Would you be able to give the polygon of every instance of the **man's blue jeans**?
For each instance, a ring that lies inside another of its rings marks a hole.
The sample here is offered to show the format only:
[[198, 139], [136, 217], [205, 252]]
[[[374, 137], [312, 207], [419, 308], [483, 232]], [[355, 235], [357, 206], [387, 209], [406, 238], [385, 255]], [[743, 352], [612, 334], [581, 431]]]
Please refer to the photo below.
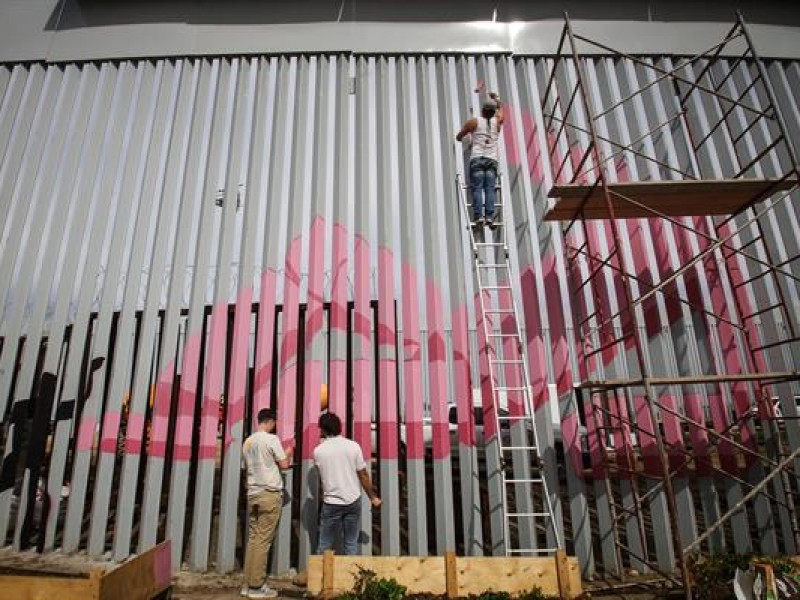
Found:
[[484, 157], [472, 158], [469, 164], [470, 182], [472, 201], [473, 219], [484, 217], [490, 220], [495, 215], [497, 169], [497, 161]]
[[334, 547], [337, 535], [341, 533], [343, 539], [345, 555], [355, 555], [359, 554], [358, 543], [360, 530], [361, 498], [350, 505], [339, 505], [323, 503], [320, 516], [320, 523], [318, 547], [318, 553], [320, 554]]

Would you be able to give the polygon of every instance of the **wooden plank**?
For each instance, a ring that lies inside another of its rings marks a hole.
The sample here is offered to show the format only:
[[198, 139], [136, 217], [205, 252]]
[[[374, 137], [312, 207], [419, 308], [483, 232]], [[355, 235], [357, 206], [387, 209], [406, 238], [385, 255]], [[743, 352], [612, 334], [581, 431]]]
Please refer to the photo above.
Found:
[[570, 598], [572, 597], [572, 590], [571, 581], [569, 573], [569, 567], [568, 558], [564, 550], [557, 550], [555, 554], [555, 566], [557, 574], [559, 592], [559, 596]]
[[128, 600], [149, 600], [171, 586], [171, 542], [166, 541], [146, 552], [135, 557], [104, 575], [100, 583], [100, 593], [98, 597], [101, 600], [113, 600], [121, 598]]
[[458, 595], [458, 580], [457, 573], [456, 556], [454, 552], [450, 551], [445, 554], [445, 567], [446, 591], [448, 598], [456, 598]]
[[[704, 180], [652, 181], [620, 183], [609, 183], [608, 188], [611, 192], [612, 204], [616, 218], [635, 218], [656, 216], [651, 212], [626, 200], [623, 196], [662, 214], [675, 217], [682, 216], [724, 215], [734, 213], [754, 202], [759, 202], [770, 195], [791, 189], [797, 185], [797, 179], [776, 180], [772, 179], [737, 179], [733, 180]], [[572, 219], [586, 196], [588, 200], [584, 206], [584, 219], [606, 219], [610, 216], [601, 186], [570, 184], [553, 186], [547, 196], [559, 199], [546, 213], [544, 219], [552, 221]]]
[[44, 600], [52, 598], [58, 598], [58, 600], [100, 600], [100, 582], [98, 578], [88, 578], [84, 577], [74, 578], [39, 576], [0, 576], [0, 598], [5, 598], [17, 600]]
[[335, 555], [333, 550], [324, 551], [322, 569], [322, 597], [325, 599], [329, 598], [333, 596], [334, 559]]
[[[394, 578], [397, 582], [406, 587], [409, 594], [421, 593], [442, 594], [447, 593], [450, 597], [481, 593], [489, 589], [514, 593], [526, 591], [538, 585], [545, 594], [559, 594], [559, 575], [553, 557], [450, 557], [401, 557], [379, 556], [336, 556], [330, 584], [324, 582], [327, 572], [321, 555], [309, 556], [308, 571], [308, 591], [312, 596], [331, 589], [334, 595], [351, 590], [360, 567], [375, 572], [377, 578]], [[562, 598], [574, 598], [581, 594], [580, 568], [576, 558], [564, 556], [562, 568]], [[450, 578], [448, 571], [450, 560], [455, 563], [454, 575]], [[453, 579], [457, 583], [453, 592]]]

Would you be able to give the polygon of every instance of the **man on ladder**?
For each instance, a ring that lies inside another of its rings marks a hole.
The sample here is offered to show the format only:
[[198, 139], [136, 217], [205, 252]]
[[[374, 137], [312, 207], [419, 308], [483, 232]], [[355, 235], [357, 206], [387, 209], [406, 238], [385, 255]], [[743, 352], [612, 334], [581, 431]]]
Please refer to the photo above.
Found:
[[481, 117], [468, 119], [456, 136], [458, 142], [471, 133], [471, 151], [469, 167], [469, 175], [471, 192], [473, 227], [479, 229], [486, 223], [493, 231], [496, 226], [495, 214], [498, 159], [497, 144], [503, 121], [502, 102], [495, 92], [485, 93], [485, 84], [481, 82], [476, 90], [480, 95]]

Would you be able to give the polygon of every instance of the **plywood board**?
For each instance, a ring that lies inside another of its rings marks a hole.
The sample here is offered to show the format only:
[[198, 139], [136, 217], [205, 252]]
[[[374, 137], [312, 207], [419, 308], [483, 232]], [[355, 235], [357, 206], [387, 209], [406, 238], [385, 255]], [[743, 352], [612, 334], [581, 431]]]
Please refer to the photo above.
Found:
[[0, 576], [0, 598], [19, 600], [100, 600], [99, 591], [99, 582], [93, 579], [83, 578], [74, 578], [39, 576]]
[[102, 599], [126, 598], [126, 600], [148, 600], [169, 587], [171, 582], [171, 543], [167, 541], [124, 563], [117, 568], [107, 573], [101, 580], [101, 595]]
[[[544, 593], [560, 595], [559, 580], [556, 558], [550, 557], [455, 557], [457, 596], [465, 596], [490, 590], [514, 593], [529, 590], [536, 586], [540, 587]], [[438, 557], [336, 556], [333, 560], [332, 593], [338, 594], [352, 589], [359, 567], [373, 571], [378, 578], [393, 578], [408, 588], [408, 593], [446, 594], [446, 557]], [[564, 598], [577, 597], [582, 591], [578, 560], [574, 557], [566, 557], [561, 566], [565, 578], [563, 587], [570, 592]], [[315, 596], [323, 591], [323, 556], [309, 556], [308, 575], [308, 591]]]
[[[607, 184], [615, 218], [643, 218], [656, 216], [653, 211], [671, 217], [733, 214], [754, 203], [762, 201], [767, 197], [791, 189], [797, 185], [797, 179], [788, 179], [781, 181], [774, 179], [737, 179], [733, 180], [700, 180], [656, 181], [618, 183]], [[554, 186], [547, 196], [558, 199], [545, 214], [544, 220], [555, 221], [573, 219], [584, 201], [583, 219], [609, 219], [610, 214], [601, 185], [568, 184]]]

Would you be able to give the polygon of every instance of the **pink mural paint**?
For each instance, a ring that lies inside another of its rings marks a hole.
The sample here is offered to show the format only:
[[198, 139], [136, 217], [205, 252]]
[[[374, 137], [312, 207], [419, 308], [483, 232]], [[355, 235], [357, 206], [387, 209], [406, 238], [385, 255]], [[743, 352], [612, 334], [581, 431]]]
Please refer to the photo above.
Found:
[[371, 319], [370, 292], [372, 288], [370, 262], [370, 242], [359, 234], [355, 238], [354, 256], [355, 266], [354, 329], [353, 333], [354, 381], [353, 399], [354, 433], [354, 440], [361, 445], [365, 457], [372, 456], [371, 424], [372, 420], [372, 369]]
[[167, 438], [169, 429], [172, 395], [175, 369], [175, 360], [170, 360], [162, 370], [155, 385], [152, 422], [150, 434], [149, 455], [163, 459], [166, 455]]
[[434, 460], [443, 459], [450, 456], [450, 446], [448, 412], [448, 388], [447, 357], [446, 345], [444, 335], [442, 301], [438, 285], [430, 279], [426, 281], [426, 305], [428, 321], [428, 366], [431, 416], [433, 435], [432, 447]]
[[458, 439], [460, 444], [474, 446], [476, 442], [474, 427], [474, 416], [472, 386], [470, 370], [469, 355], [467, 309], [467, 305], [462, 305], [455, 310], [452, 315], [453, 345], [453, 361], [456, 407], [458, 426]]
[[212, 308], [210, 324], [210, 336], [206, 359], [205, 382], [200, 421], [200, 433], [198, 451], [198, 459], [203, 460], [214, 460], [217, 452], [217, 440], [221, 397], [224, 392], [224, 374], [227, 337], [228, 302], [220, 302]]
[[378, 351], [378, 384], [380, 392], [378, 402], [380, 423], [379, 454], [382, 459], [397, 459], [399, 455], [397, 392], [397, 369], [395, 353], [396, 344], [394, 295], [394, 260], [391, 250], [382, 246], [378, 252], [378, 333], [377, 337]]
[[119, 432], [121, 417], [119, 411], [109, 410], [104, 413], [101, 433], [100, 452], [114, 454], [117, 450], [117, 441]]
[[173, 452], [173, 460], [177, 462], [190, 461], [192, 453], [193, 418], [199, 371], [199, 362], [202, 340], [201, 332], [188, 333], [184, 350], [180, 388]]
[[303, 460], [313, 460], [313, 450], [319, 444], [320, 432], [317, 424], [321, 410], [321, 394], [323, 379], [324, 340], [322, 336], [324, 324], [323, 287], [325, 247], [325, 229], [324, 220], [317, 215], [311, 225], [309, 239], [308, 291], [305, 332], [307, 353], [304, 376], [302, 456]]
[[283, 310], [282, 315], [283, 333], [281, 341], [279, 379], [279, 391], [276, 404], [278, 419], [277, 434], [285, 446], [294, 447], [296, 420], [297, 378], [297, 366], [299, 335], [299, 270], [302, 240], [302, 236], [297, 236], [291, 240], [285, 257]]
[[655, 439], [655, 431], [648, 404], [643, 395], [638, 394], [633, 395], [633, 405], [635, 413], [635, 418], [639, 428], [639, 443], [641, 450], [644, 469], [645, 474], [656, 476], [663, 476], [663, 472], [657, 446]]
[[498, 433], [496, 422], [496, 404], [492, 389], [492, 376], [488, 360], [489, 349], [484, 329], [492, 330], [490, 322], [484, 328], [484, 316], [481, 312], [479, 294], [476, 294], [475, 300], [476, 320], [476, 325], [478, 336], [478, 357], [480, 377], [480, 385], [483, 415], [484, 444], [490, 444]]
[[[233, 336], [229, 378], [229, 391], [226, 399], [227, 405], [225, 424], [224, 446], [227, 453], [232, 441], [232, 429], [243, 422], [245, 411], [250, 329], [253, 289], [248, 287], [241, 290], [238, 295], [234, 315]], [[241, 444], [241, 439], [236, 441]]]
[[269, 406], [273, 385], [272, 379], [276, 309], [275, 301], [276, 291], [276, 274], [274, 269], [268, 268], [261, 273], [261, 284], [257, 326], [253, 394], [252, 428], [254, 431], [257, 424], [257, 415], [260, 410]]
[[403, 344], [403, 372], [406, 401], [405, 406], [406, 441], [406, 453], [408, 459], [424, 459], [423, 423], [423, 409], [424, 393], [422, 387], [422, 375], [418, 292], [417, 276], [416, 272], [411, 265], [405, 262], [402, 266], [403, 314], [404, 333]]
[[94, 440], [98, 422], [93, 416], [84, 413], [80, 423], [77, 439], [77, 451], [91, 451], [94, 446]]
[[589, 454], [592, 475], [595, 480], [604, 479], [607, 475], [607, 468], [604, 457], [605, 432], [601, 425], [602, 413], [600, 409], [601, 405], [601, 401], [598, 395], [594, 394], [586, 398], [584, 402], [584, 418], [586, 423]]
[[[706, 430], [697, 425], [689, 423], [689, 434], [695, 465], [697, 475], [702, 476], [709, 476], [712, 471], [711, 465], [709, 436]], [[685, 413], [688, 418], [697, 423], [705, 425], [705, 416], [703, 408], [703, 404], [704, 400], [701, 394], [689, 392], [685, 392], [683, 399]]]
[[141, 452], [145, 421], [144, 414], [132, 411], [128, 414], [126, 428], [124, 450], [127, 454], [139, 455]]
[[[348, 233], [345, 227], [338, 223], [334, 223], [333, 231], [331, 301], [329, 323], [331, 335], [344, 337], [348, 336], [347, 327], [348, 318], [347, 313], [348, 291], [347, 287], [348, 265], [347, 243]], [[347, 363], [346, 350], [340, 350], [332, 344], [332, 352], [340, 351], [344, 354], [331, 356], [329, 368], [328, 407], [331, 412], [340, 415], [346, 414], [347, 401], [350, 395], [347, 385]]]
[[[670, 467], [673, 471], [677, 470], [678, 476], [685, 477], [687, 474], [686, 466], [688, 465], [688, 461], [686, 457], [681, 424], [672, 413], [665, 411], [661, 411], [661, 417], [664, 429], [664, 440]], [[669, 394], [665, 394], [660, 399], [662, 404], [671, 411], [678, 411], [678, 406], [676, 398]]]

